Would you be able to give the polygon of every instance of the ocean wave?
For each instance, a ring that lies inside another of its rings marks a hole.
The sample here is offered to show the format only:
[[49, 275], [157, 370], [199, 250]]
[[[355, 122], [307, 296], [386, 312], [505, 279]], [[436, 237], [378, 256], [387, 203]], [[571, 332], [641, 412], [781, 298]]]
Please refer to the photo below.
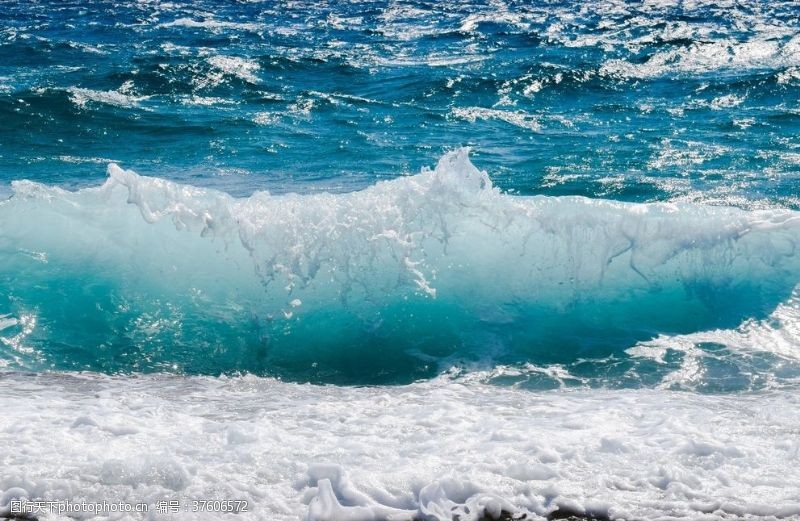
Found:
[[520, 111], [514, 111], [476, 107], [457, 107], [452, 109], [452, 115], [456, 117], [473, 123], [478, 120], [498, 120], [522, 128], [537, 132], [541, 131], [541, 125], [536, 116]]
[[694, 75], [725, 71], [744, 71], [770, 69], [784, 70], [800, 65], [800, 37], [796, 36], [782, 43], [771, 39], [744, 41], [729, 40], [706, 42], [695, 42], [686, 47], [680, 47], [655, 53], [642, 63], [636, 63], [622, 59], [609, 60], [601, 66], [599, 71], [601, 75], [640, 79], [647, 79], [671, 74]]
[[[631, 204], [574, 197], [516, 197], [500, 193], [462, 150], [446, 154], [434, 170], [377, 184], [365, 190], [346, 194], [276, 195], [261, 192], [240, 200], [224, 193], [141, 176], [112, 164], [104, 186], [73, 192], [25, 181], [13, 183], [14, 197], [1, 205], [0, 264], [8, 275], [0, 281], [5, 295], [0, 312], [11, 316], [34, 313], [41, 324], [24, 339], [36, 354], [24, 357], [28, 366], [46, 363], [105, 370], [152, 369], [208, 373], [247, 371], [305, 379], [366, 381], [405, 380], [434, 374], [455, 360], [485, 360], [495, 363], [554, 362], [612, 354], [660, 334], [690, 333], [714, 327], [731, 328], [748, 319], [765, 316], [789, 297], [799, 278], [800, 215], [786, 210], [751, 211], [686, 204]], [[45, 252], [48, 263], [33, 262], [25, 252]]]
[[[260, 69], [260, 65], [254, 60], [233, 56], [228, 56], [216, 55], [208, 58], [207, 61], [217, 72], [235, 77], [253, 84], [258, 83], [259, 80], [256, 74]], [[220, 83], [221, 79], [215, 79], [213, 83]]]
[[267, 27], [259, 23], [243, 22], [235, 22], [227, 20], [219, 20], [212, 18], [206, 18], [202, 20], [187, 17], [183, 17], [166, 23], [160, 24], [159, 27], [168, 28], [177, 27], [199, 29], [207, 30], [215, 33], [219, 33], [228, 30], [238, 30], [254, 32], [258, 32], [263, 30]]
[[425, 65], [431, 67], [448, 67], [452, 66], [472, 64], [484, 61], [491, 57], [487, 54], [469, 54], [465, 55], [457, 54], [430, 54], [432, 55], [378, 57], [374, 60], [379, 64], [387, 66], [412, 66], [410, 67]]
[[125, 108], [136, 108], [140, 107], [140, 103], [150, 98], [150, 96], [140, 96], [127, 92], [123, 89], [103, 91], [77, 87], [71, 87], [66, 90], [69, 94], [69, 98], [77, 107], [82, 109], [87, 107], [91, 103], [98, 103]]
[[647, 164], [648, 168], [654, 170], [662, 170], [668, 167], [688, 167], [692, 165], [704, 163], [722, 157], [731, 151], [723, 146], [699, 142], [676, 140], [664, 138], [659, 145], [655, 148], [655, 152]]
[[[666, 364], [665, 358], [670, 351], [683, 353], [680, 366], [665, 376], [660, 385], [666, 388], [694, 388], [705, 379], [704, 373], [709, 370], [709, 358], [713, 366], [714, 360], [728, 363], [734, 358], [731, 353], [749, 357], [756, 364], [760, 363], [758, 358], [766, 354], [784, 362], [778, 365], [790, 366], [800, 361], [800, 299], [796, 292], [791, 298], [777, 307], [768, 317], [759, 320], [749, 319], [736, 328], [728, 329], [717, 329], [673, 336], [669, 335], [660, 335], [653, 340], [642, 342], [627, 350], [628, 354], [640, 357], [650, 358], [661, 364]], [[769, 371], [752, 371], [760, 377], [766, 377], [770, 380], [767, 384], [780, 385], [779, 377]], [[705, 345], [723, 346], [728, 353], [720, 353], [703, 349]], [[791, 375], [794, 379], [799, 380], [800, 375]]]
[[185, 95], [179, 97], [181, 103], [190, 106], [199, 106], [206, 107], [220, 105], [235, 105], [237, 102], [231, 99], [218, 97], [206, 96], [201, 96], [196, 94], [194, 95]]

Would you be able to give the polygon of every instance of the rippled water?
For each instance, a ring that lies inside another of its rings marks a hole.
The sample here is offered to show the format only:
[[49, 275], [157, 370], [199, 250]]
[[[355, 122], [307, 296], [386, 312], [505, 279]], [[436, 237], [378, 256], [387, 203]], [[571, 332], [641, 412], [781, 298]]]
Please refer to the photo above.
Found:
[[456, 2], [238, 3], [231, 6], [205, 2], [81, 2], [3, 3], [0, 53], [0, 180], [24, 178], [73, 187], [101, 182], [106, 162], [117, 161], [144, 174], [173, 178], [242, 195], [261, 189], [283, 191], [353, 190], [433, 164], [444, 151], [460, 145], [474, 145], [476, 163], [490, 172], [497, 186], [523, 194], [582, 195], [632, 201], [691, 200], [745, 206], [797, 206], [800, 51], [796, 5], [792, 2], [685, 2], [589, 2], [580, 4], [552, 2]]

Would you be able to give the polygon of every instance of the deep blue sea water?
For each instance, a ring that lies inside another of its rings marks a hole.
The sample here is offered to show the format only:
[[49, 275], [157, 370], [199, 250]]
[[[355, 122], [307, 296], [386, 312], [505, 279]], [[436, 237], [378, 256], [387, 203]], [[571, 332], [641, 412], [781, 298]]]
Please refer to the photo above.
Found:
[[349, 383], [404, 383], [448, 371], [461, 375], [486, 370], [493, 381], [545, 388], [563, 385], [685, 388], [723, 392], [794, 385], [800, 373], [800, 315], [793, 291], [800, 278], [800, 202], [800, 10], [795, 2], [236, 2], [2, 2], [0, 6], [0, 193], [9, 200], [0, 205], [0, 366], [13, 370], [91, 370], [105, 372], [252, 373], [302, 381]]

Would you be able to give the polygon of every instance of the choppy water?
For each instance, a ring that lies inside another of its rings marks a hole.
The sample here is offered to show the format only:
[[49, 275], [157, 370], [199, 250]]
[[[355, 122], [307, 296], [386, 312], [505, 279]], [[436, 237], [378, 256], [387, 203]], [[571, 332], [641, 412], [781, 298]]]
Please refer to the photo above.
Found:
[[[173, 495], [243, 497], [257, 508], [242, 518], [332, 520], [471, 519], [502, 510], [547, 516], [558, 508], [626, 518], [787, 519], [800, 515], [798, 500], [784, 485], [798, 467], [794, 405], [800, 376], [800, 202], [800, 9], [795, 2], [197, 2], [0, 2], [0, 390], [10, 422], [0, 426], [2, 445], [16, 444], [0, 470], [0, 516], [11, 497], [68, 498], [85, 489], [89, 499], [169, 500]], [[70, 446], [48, 446], [55, 424]]]
[[222, 5], [212, 2], [3, 2], [0, 53], [0, 180], [27, 179], [73, 187], [102, 182], [105, 164], [113, 160], [140, 173], [223, 189], [238, 196], [265, 189], [276, 191], [351, 191], [433, 165], [445, 149], [473, 144], [476, 161], [501, 189], [523, 194], [580, 195], [638, 202], [681, 199], [739, 205], [797, 207], [799, 53], [797, 5], [793, 2], [583, 2], [543, 2], [341, 2], [251, 2]]

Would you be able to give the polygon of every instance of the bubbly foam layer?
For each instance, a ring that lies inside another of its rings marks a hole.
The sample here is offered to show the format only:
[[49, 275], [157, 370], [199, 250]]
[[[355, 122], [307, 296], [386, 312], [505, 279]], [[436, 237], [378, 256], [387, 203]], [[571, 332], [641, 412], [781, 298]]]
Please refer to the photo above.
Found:
[[0, 399], [4, 405], [0, 434], [5, 467], [0, 475], [0, 512], [7, 511], [12, 499], [145, 503], [150, 507], [149, 519], [221, 519], [217, 512], [158, 514], [158, 502], [225, 499], [247, 501], [249, 511], [230, 516], [242, 520], [376, 521], [424, 519], [434, 521], [477, 521], [501, 511], [527, 514], [532, 521], [566, 511], [625, 519], [784, 520], [800, 517], [800, 503], [792, 485], [800, 480], [797, 462], [800, 445], [793, 434], [800, 419], [797, 392], [725, 396], [648, 390], [539, 393], [442, 379], [400, 387], [344, 387], [300, 385], [253, 377], [233, 378], [146, 376], [119, 378], [88, 374], [0, 375]]

